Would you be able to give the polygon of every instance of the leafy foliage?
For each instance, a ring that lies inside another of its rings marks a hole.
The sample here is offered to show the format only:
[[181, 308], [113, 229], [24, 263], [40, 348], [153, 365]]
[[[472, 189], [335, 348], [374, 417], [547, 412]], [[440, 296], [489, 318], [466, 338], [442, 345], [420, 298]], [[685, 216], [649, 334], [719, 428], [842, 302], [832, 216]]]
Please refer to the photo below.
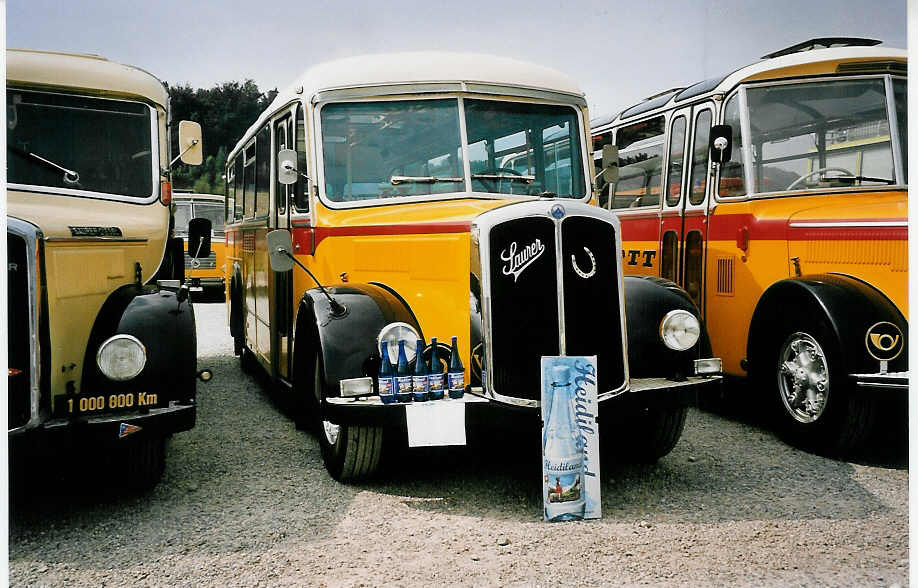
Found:
[[223, 176], [227, 155], [247, 129], [273, 100], [277, 93], [276, 89], [263, 94], [253, 80], [248, 79], [243, 82], [225, 82], [208, 89], [202, 88], [192, 88], [189, 84], [172, 86], [167, 83], [172, 108], [170, 134], [172, 157], [178, 156], [178, 121], [191, 120], [202, 124], [204, 160], [201, 166], [186, 166], [178, 160], [172, 169], [173, 187], [180, 189], [192, 188], [195, 192], [223, 194], [225, 183]]

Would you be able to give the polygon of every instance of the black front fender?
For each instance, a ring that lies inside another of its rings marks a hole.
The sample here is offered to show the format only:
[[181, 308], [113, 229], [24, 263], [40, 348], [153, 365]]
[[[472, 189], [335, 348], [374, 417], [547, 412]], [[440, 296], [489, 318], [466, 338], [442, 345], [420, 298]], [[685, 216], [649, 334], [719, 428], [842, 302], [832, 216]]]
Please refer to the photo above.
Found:
[[[631, 378], [666, 377], [682, 377], [694, 374], [694, 359], [711, 356], [711, 348], [706, 329], [697, 308], [689, 295], [676, 284], [660, 278], [649, 276], [625, 276], [624, 283], [626, 320], [627, 325], [629, 372]], [[674, 351], [665, 346], [659, 332], [660, 324], [667, 313], [677, 309], [689, 311], [701, 322], [702, 332], [698, 342], [686, 351]]]
[[[342, 379], [375, 375], [378, 368], [379, 354], [377, 347], [377, 337], [382, 328], [391, 322], [405, 322], [422, 333], [417, 320], [404, 300], [388, 288], [372, 284], [358, 284], [326, 288], [329, 292], [346, 310], [339, 316], [335, 316], [325, 295], [317, 288], [305, 292], [298, 308], [294, 344], [294, 362], [308, 361], [315, 352], [321, 352], [324, 389], [324, 396], [339, 396], [339, 384]], [[312, 373], [312, 366], [300, 366], [308, 373]], [[299, 368], [296, 373], [305, 373]]]

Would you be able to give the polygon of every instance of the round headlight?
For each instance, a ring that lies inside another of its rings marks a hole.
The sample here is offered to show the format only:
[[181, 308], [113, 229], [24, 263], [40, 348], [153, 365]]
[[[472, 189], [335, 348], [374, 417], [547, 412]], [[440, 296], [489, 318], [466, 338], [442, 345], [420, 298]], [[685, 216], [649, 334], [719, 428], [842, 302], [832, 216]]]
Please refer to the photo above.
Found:
[[398, 345], [399, 340], [405, 340], [405, 350], [408, 363], [413, 360], [415, 353], [415, 343], [420, 337], [416, 330], [409, 324], [402, 322], [396, 322], [386, 325], [380, 332], [377, 339], [377, 349], [381, 346], [382, 342], [387, 342], [390, 363], [397, 363]]
[[701, 332], [700, 324], [697, 318], [691, 313], [685, 310], [673, 310], [665, 315], [660, 325], [660, 335], [665, 345], [672, 350], [681, 351], [689, 349], [697, 342]]
[[120, 334], [111, 337], [102, 343], [97, 353], [96, 360], [99, 368], [105, 376], [112, 380], [119, 381], [129, 380], [135, 377], [143, 370], [146, 360], [146, 351], [144, 345], [136, 338], [130, 335]]

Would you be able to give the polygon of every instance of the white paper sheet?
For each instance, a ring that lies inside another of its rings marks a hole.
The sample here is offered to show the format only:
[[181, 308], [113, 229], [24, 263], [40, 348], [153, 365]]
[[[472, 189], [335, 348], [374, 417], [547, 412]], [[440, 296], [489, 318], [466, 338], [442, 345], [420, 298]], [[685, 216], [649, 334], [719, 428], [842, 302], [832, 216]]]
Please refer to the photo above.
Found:
[[457, 445], [466, 445], [465, 408], [465, 403], [461, 401], [442, 400], [408, 404], [405, 406], [408, 432], [409, 447]]

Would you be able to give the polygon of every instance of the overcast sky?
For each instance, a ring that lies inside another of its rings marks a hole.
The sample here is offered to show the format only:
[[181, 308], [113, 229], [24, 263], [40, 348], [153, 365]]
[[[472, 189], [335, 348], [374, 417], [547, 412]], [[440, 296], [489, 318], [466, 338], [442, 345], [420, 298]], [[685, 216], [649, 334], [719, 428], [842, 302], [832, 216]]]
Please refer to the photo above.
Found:
[[467, 0], [437, 1], [387, 0], [375, 3], [363, 0], [279, 1], [251, 0], [202, 1], [186, 0], [7, 0], [7, 47], [98, 53], [113, 60], [142, 67], [165, 81], [207, 88], [221, 82], [253, 78], [262, 90], [286, 87], [294, 77], [313, 64], [335, 58], [368, 53], [433, 49], [502, 55], [546, 65], [570, 75], [585, 91], [593, 117], [613, 113], [665, 88], [687, 85], [750, 64], [765, 54], [810, 38], [825, 36], [852, 36], [878, 39], [892, 47], [906, 48], [906, 0], [640, 0], [631, 2], [591, 0]]

